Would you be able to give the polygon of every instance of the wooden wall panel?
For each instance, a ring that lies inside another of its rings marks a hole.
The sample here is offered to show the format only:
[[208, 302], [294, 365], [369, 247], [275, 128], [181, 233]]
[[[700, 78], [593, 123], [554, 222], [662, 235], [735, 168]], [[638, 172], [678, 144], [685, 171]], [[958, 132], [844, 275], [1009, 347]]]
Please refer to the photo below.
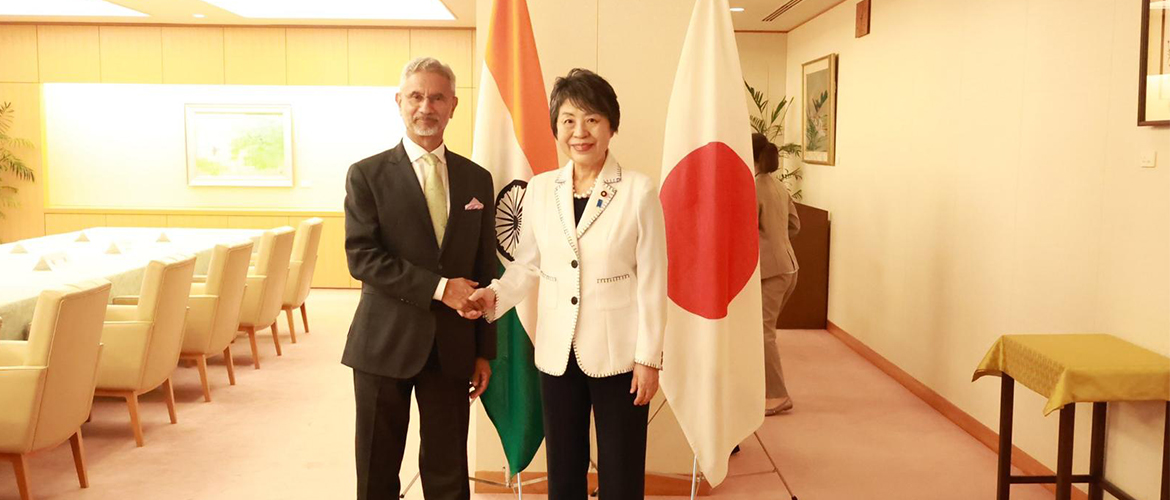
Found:
[[99, 29], [95, 26], [49, 26], [38, 26], [38, 57], [41, 82], [101, 82], [99, 45]]
[[349, 73], [347, 30], [323, 28], [289, 28], [286, 32], [287, 39], [288, 85], [334, 85], [341, 86], [348, 85]]
[[190, 228], [228, 228], [228, 216], [224, 215], [167, 215], [167, 227]]
[[411, 59], [423, 56], [428, 56], [436, 58], [449, 65], [456, 75], [456, 85], [461, 88], [465, 87], [469, 88], [477, 86], [477, 82], [472, 81], [472, 54], [474, 47], [474, 38], [472, 30], [442, 30], [410, 29], [410, 55]]
[[45, 215], [45, 226], [47, 235], [65, 233], [93, 227], [101, 227], [106, 226], [106, 218], [105, 214], [80, 214], [54, 213]]
[[282, 85], [287, 82], [286, 71], [286, 42], [285, 29], [277, 28], [232, 28], [224, 28], [224, 65], [225, 83], [230, 84], [257, 85]]
[[15, 25], [0, 25], [0, 62], [0, 82], [37, 82], [39, 78], [38, 71], [37, 38], [37, 26]]
[[221, 84], [225, 83], [224, 72], [224, 29], [216, 27], [167, 27], [161, 29], [163, 83], [174, 84]]
[[228, 217], [228, 228], [253, 229], [272, 229], [284, 226], [289, 225], [289, 217], [271, 216], [237, 216], [233, 215]]
[[107, 214], [105, 225], [112, 227], [155, 227], [162, 228], [167, 227], [167, 216], [160, 214]]
[[162, 45], [160, 27], [101, 26], [99, 29], [100, 39], [101, 82], [110, 83], [162, 83]]
[[349, 84], [369, 86], [398, 86], [401, 70], [411, 58], [410, 42], [411, 32], [405, 29], [348, 29], [349, 69]]

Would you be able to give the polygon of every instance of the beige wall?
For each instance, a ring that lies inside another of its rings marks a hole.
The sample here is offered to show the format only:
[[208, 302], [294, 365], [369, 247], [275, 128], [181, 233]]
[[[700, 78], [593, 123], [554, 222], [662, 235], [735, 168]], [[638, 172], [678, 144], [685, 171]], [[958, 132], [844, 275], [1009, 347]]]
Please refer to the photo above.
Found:
[[[998, 335], [1016, 332], [1108, 332], [1155, 351], [1170, 353], [1170, 130], [1136, 126], [1139, 3], [1126, 0], [1083, 2], [988, 0], [979, 2], [878, 0], [872, 6], [872, 35], [854, 39], [854, 2], [846, 2], [788, 34], [787, 88], [795, 94], [801, 89], [801, 63], [832, 53], [839, 53], [837, 166], [805, 165], [804, 201], [833, 213], [829, 319], [988, 426], [997, 429], [998, 381], [969, 382], [973, 369]], [[1110, 418], [1108, 475], [1138, 498], [1156, 498], [1163, 412], [1160, 404], [1117, 405]], [[1051, 467], [1055, 466], [1057, 417], [1042, 418], [1040, 396], [1017, 390], [1016, 444]], [[1078, 465], [1086, 465], [1089, 413], [1082, 407], [1078, 424]], [[1141, 153], [1157, 152], [1159, 164], [1154, 170], [1138, 168]], [[789, 121], [789, 139], [799, 141], [798, 113]]]

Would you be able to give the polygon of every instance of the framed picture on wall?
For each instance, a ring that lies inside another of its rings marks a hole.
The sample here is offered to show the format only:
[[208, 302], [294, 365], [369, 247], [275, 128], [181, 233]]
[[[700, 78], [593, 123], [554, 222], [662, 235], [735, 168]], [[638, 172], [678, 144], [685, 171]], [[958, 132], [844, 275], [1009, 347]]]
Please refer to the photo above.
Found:
[[802, 132], [803, 162], [811, 164], [835, 165], [836, 94], [836, 86], [837, 54], [830, 55], [802, 64], [802, 103], [803, 113]]
[[230, 105], [186, 104], [186, 130], [187, 178], [189, 186], [223, 186], [292, 187], [293, 179], [291, 107], [286, 105]]
[[1170, 126], [1170, 3], [1164, 0], [1139, 0], [1142, 4], [1138, 108], [1138, 125], [1143, 126]]

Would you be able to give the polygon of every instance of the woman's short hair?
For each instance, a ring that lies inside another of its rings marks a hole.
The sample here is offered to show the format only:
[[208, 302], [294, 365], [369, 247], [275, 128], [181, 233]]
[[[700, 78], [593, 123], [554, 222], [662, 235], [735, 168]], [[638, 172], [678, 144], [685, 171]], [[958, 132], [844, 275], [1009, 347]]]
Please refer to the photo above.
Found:
[[452, 92], [454, 94], [456, 87], [456, 78], [452, 69], [446, 64], [432, 57], [423, 56], [414, 59], [410, 61], [404, 66], [401, 77], [400, 86], [413, 74], [421, 72], [429, 72], [442, 75], [449, 80]]
[[616, 133], [619, 127], [620, 117], [620, 108], [614, 89], [606, 80], [595, 73], [586, 69], [574, 68], [565, 77], [557, 77], [550, 95], [550, 124], [555, 138], [557, 134], [557, 120], [560, 108], [567, 100], [577, 107], [591, 113], [595, 113], [603, 116], [608, 119], [612, 131]]
[[763, 134], [753, 132], [752, 136], [753, 158], [759, 172], [762, 173], [772, 173], [779, 169], [779, 152], [777, 147], [766, 138]]

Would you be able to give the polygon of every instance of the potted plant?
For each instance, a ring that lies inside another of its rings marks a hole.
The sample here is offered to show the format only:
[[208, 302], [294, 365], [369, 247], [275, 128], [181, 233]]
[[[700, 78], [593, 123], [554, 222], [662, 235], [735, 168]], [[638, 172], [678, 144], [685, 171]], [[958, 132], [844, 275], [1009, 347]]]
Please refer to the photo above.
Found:
[[[784, 140], [784, 119], [794, 98], [781, 98], [779, 104], [772, 106], [769, 99], [761, 92], [752, 87], [744, 80], [745, 86], [751, 96], [756, 109], [751, 113], [750, 120], [752, 130], [765, 136], [771, 142], [775, 143], [777, 138]], [[794, 181], [803, 179], [800, 166], [790, 170], [781, 160], [782, 168], [774, 175], [792, 192]], [[787, 143], [782, 145], [777, 145], [781, 159], [801, 155], [801, 146], [796, 143]], [[794, 199], [799, 200], [803, 199], [800, 188], [791, 193]]]
[[16, 180], [35, 181], [34, 172], [15, 154], [14, 150], [26, 150], [35, 148], [32, 142], [25, 139], [13, 137], [9, 135], [13, 120], [14, 110], [10, 102], [5, 102], [0, 107], [0, 220], [5, 218], [4, 208], [19, 208], [19, 202], [16, 197], [19, 191], [17, 187], [6, 182], [6, 174], [13, 176]]

